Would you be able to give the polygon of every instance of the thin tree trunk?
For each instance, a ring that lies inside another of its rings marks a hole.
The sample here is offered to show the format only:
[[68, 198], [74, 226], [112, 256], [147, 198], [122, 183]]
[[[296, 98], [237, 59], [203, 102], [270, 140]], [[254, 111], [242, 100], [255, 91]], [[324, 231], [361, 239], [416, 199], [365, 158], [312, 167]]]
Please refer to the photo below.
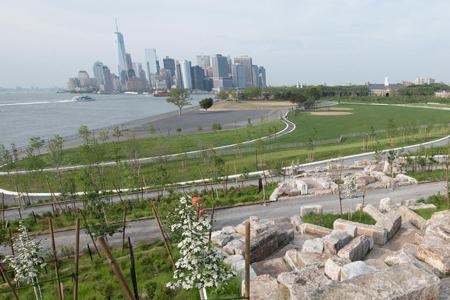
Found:
[[75, 226], [76, 230], [75, 253], [75, 262], [74, 279], [73, 296], [73, 300], [78, 300], [78, 287], [79, 267], [79, 252], [80, 244], [79, 246], [80, 238], [80, 219], [78, 218], [77, 217]]
[[140, 299], [139, 298], [138, 288], [136, 272], [135, 267], [135, 261], [133, 248], [130, 237], [128, 237], [128, 241], [130, 260], [130, 273], [132, 282], [133, 290], [135, 297], [136, 300]]
[[13, 294], [15, 299], [18, 300], [19, 300], [18, 294], [17, 293], [14, 287], [11, 283], [8, 277], [6, 272], [3, 268], [0, 262], [0, 271], [8, 286]]
[[49, 223], [49, 227], [51, 234], [51, 242], [53, 254], [54, 261], [55, 267], [55, 272], [57, 284], [58, 292], [59, 299], [62, 300], [64, 299], [59, 270], [58, 264], [58, 260], [56, 247], [54, 233], [53, 223], [51, 218], [48, 218]]

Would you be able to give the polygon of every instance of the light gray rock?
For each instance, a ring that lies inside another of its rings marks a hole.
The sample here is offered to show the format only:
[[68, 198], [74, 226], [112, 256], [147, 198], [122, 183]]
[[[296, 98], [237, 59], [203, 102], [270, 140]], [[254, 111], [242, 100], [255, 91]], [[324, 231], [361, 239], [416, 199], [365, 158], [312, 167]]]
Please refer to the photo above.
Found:
[[305, 205], [300, 207], [300, 216], [303, 217], [306, 215], [311, 214], [321, 214], [323, 213], [323, 209], [321, 205]]
[[400, 228], [402, 223], [402, 219], [401, 214], [395, 211], [391, 211], [386, 214], [383, 215], [381, 219], [377, 220], [377, 222], [375, 225], [385, 229], [386, 233], [387, 240], [390, 240], [397, 232]]
[[344, 265], [341, 270], [341, 281], [347, 280], [352, 278], [366, 274], [372, 273], [377, 271], [377, 269], [368, 265], [362, 261], [354, 261], [354, 262]]
[[370, 204], [366, 204], [364, 208], [363, 207], [363, 211], [372, 217], [375, 221], [379, 221], [383, 218], [383, 214], [376, 208]]
[[331, 280], [340, 281], [341, 275], [341, 270], [343, 266], [351, 262], [350, 260], [346, 258], [342, 258], [337, 256], [334, 256], [330, 258], [325, 262], [324, 271], [325, 273]]
[[[241, 255], [231, 255], [227, 257], [225, 257], [224, 262], [230, 266], [236, 273], [236, 275], [240, 277], [240, 278], [244, 278], [244, 270], [245, 264], [244, 257]], [[256, 277], [256, 274], [252, 266], [250, 264], [250, 278], [252, 278]]]
[[440, 286], [439, 300], [446, 300], [450, 299], [450, 277], [448, 278], [441, 279]]
[[302, 252], [314, 253], [318, 253], [320, 254], [323, 252], [324, 246], [323, 240], [320, 238], [314, 238], [316, 239], [311, 239], [307, 240], [303, 243]]
[[221, 231], [225, 234], [227, 234], [231, 235], [236, 233], [233, 226], [227, 226], [223, 227]]
[[222, 231], [216, 231], [211, 233], [211, 241], [216, 245], [222, 247], [224, 246], [234, 238], [229, 234], [222, 233], [224, 232]]
[[328, 228], [313, 224], [309, 223], [302, 223], [300, 226], [300, 233], [303, 234], [308, 234], [322, 237], [327, 235], [331, 233], [332, 230]]
[[300, 227], [302, 223], [303, 223], [301, 218], [300, 215], [296, 215], [298, 214], [294, 215], [290, 218], [290, 221], [292, 225], [293, 225], [295, 230], [298, 231], [300, 231], [301, 228]]
[[414, 211], [414, 210], [423, 209], [436, 209], [436, 206], [433, 204], [417, 203], [419, 204], [412, 205], [407, 207], [410, 209]]
[[238, 254], [241, 255], [243, 254], [244, 247], [244, 243], [242, 240], [236, 239], [234, 239], [229, 242], [222, 248], [224, 252], [230, 255]]
[[370, 240], [373, 238], [363, 235], [355, 237], [350, 243], [349, 243], [345, 246], [338, 252], [338, 256], [344, 258], [351, 260], [349, 261], [354, 261], [361, 260], [365, 257], [371, 248], [371, 245], [373, 245], [373, 241]]
[[346, 232], [341, 230], [333, 230], [332, 232], [324, 237], [323, 236], [324, 251], [328, 253], [333, 255], [335, 254], [347, 244], [352, 240], [352, 236]]
[[426, 224], [426, 220], [422, 217], [407, 207], [405, 206], [400, 206], [398, 210], [399, 213], [402, 217], [403, 222], [408, 222], [410, 223], [419, 229], [423, 229], [424, 228]]
[[280, 191], [278, 187], [277, 186], [271, 194], [269, 198], [269, 201], [273, 202], [278, 201], [278, 200], [280, 196]]
[[259, 275], [268, 274], [275, 278], [281, 273], [288, 272], [292, 270], [282, 257], [275, 257], [277, 258], [268, 259], [263, 261], [257, 262], [252, 264], [252, 267], [258, 276]]
[[388, 197], [380, 200], [379, 205], [379, 211], [383, 212], [387, 212], [394, 208], [395, 208], [395, 206], [391, 199]]
[[349, 221], [341, 219], [337, 219], [333, 224], [334, 229], [337, 229], [347, 231], [350, 226], [356, 226], [356, 235], [366, 235], [373, 238], [375, 244], [384, 245], [387, 241], [387, 233], [385, 229], [379, 226], [374, 225], [370, 225]]
[[288, 299], [293, 300], [300, 300], [305, 298], [305, 293], [309, 290], [314, 290], [318, 288], [322, 287], [332, 282], [319, 270], [317, 266], [311, 266], [303, 269], [299, 271], [288, 272], [279, 274], [277, 279], [281, 286], [284, 287], [284, 293], [289, 295]]
[[319, 267], [323, 267], [326, 260], [328, 256], [321, 254], [316, 253], [302, 252], [295, 249], [289, 249], [285, 254], [283, 258], [286, 262], [291, 268], [293, 270], [297, 270], [297, 271], [309, 266], [315, 265]]
[[[278, 300], [284, 300], [283, 291], [282, 293], [282, 288], [278, 283], [276, 279], [269, 275], [265, 274], [266, 275], [261, 275], [254, 278], [250, 281], [250, 299], [255, 300], [265, 300], [269, 299]], [[245, 285], [243, 282], [242, 287], [243, 291], [245, 289]]]
[[431, 273], [419, 268], [412, 264], [405, 264], [396, 266], [380, 271], [363, 275], [341, 282], [333, 282], [325, 286], [310, 291], [306, 294], [304, 299], [309, 300], [326, 300], [347, 299], [370, 300], [427, 300], [438, 299], [439, 295], [439, 278]]

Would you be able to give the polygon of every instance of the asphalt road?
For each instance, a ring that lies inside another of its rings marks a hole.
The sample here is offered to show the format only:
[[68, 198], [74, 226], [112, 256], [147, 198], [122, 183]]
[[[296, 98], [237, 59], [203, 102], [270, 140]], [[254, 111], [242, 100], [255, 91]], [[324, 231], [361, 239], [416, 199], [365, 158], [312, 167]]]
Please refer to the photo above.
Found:
[[[298, 214], [302, 205], [318, 204], [323, 206], [324, 211], [330, 212], [339, 210], [339, 204], [336, 195], [314, 196], [302, 196], [283, 199], [277, 202], [272, 202], [266, 205], [254, 205], [237, 207], [218, 210], [215, 213], [215, 222], [214, 227], [217, 229], [229, 225], [236, 225], [243, 221], [250, 216], [257, 216], [261, 218], [270, 218], [289, 217], [295, 214]], [[369, 191], [366, 197], [366, 202], [374, 205], [378, 205], [379, 200], [386, 197], [390, 197], [396, 204], [403, 200], [416, 199], [433, 195], [439, 192], [445, 193], [445, 186], [441, 181], [436, 183], [428, 183], [402, 187], [395, 190], [387, 189]], [[126, 235], [131, 237], [134, 244], [140, 241], [152, 242], [160, 239], [160, 234], [157, 226], [154, 220], [147, 219], [138, 221], [129, 222], [126, 229]], [[55, 233], [55, 236], [57, 248], [68, 247], [73, 248], [75, 240], [75, 235], [73, 230]], [[121, 246], [122, 233], [117, 233], [108, 239], [111, 246]], [[42, 245], [46, 248], [50, 250], [49, 235], [46, 233], [36, 235], [37, 240], [42, 240]], [[345, 200], [343, 204], [344, 211], [348, 211], [356, 206], [358, 200]], [[81, 235], [81, 245], [85, 248], [87, 243], [91, 243], [88, 235], [83, 231]], [[11, 253], [9, 247], [1, 246], [0, 253], [5, 254]]]

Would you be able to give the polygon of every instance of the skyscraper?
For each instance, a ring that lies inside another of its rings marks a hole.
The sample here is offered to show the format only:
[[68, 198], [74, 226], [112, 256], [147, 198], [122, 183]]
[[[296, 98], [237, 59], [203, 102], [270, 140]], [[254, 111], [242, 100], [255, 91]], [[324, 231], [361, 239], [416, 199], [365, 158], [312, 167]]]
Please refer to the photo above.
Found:
[[118, 69], [121, 82], [125, 82], [127, 78], [127, 76], [126, 59], [126, 54], [124, 40], [122, 33], [118, 31], [117, 21], [116, 24], [116, 31], [115, 33], [117, 38], [118, 56], [118, 65], [119, 69]]
[[242, 89], [246, 87], [246, 69], [244, 65], [240, 64], [233, 64], [232, 67], [232, 72], [233, 86], [237, 88]]
[[176, 75], [175, 74], [175, 60], [166, 56], [163, 60], [163, 65], [164, 69], [170, 70], [172, 76]]
[[199, 66], [195, 66], [191, 67], [191, 73], [192, 77], [193, 89], [204, 90], [205, 90], [204, 83], [204, 77], [205, 79], [204, 70]]
[[245, 67], [246, 71], [245, 70], [246, 78], [246, 87], [249, 87], [254, 86], [252, 68], [252, 58], [248, 56], [242, 56], [234, 58], [234, 63], [237, 64], [241, 64]]
[[157, 60], [156, 49], [152, 48], [153, 49], [145, 49], [145, 52], [146, 64], [148, 67], [147, 73], [152, 74], [158, 74], [159, 72], [159, 61], [157, 64]]
[[210, 56], [206, 55], [197, 55], [197, 65], [201, 67], [204, 71], [205, 70], [212, 65], [211, 64]]
[[103, 65], [103, 69], [102, 67], [104, 81], [103, 86], [103, 91], [105, 92], [109, 92], [113, 91], [113, 79], [111, 73], [109, 69], [106, 65]]
[[103, 70], [103, 63], [99, 61], [96, 61], [93, 66], [93, 70], [94, 76], [99, 86], [105, 84], [105, 80]]
[[126, 53], [126, 66], [127, 72], [128, 72], [133, 69], [133, 64], [132, 60], [131, 55], [130, 53]]
[[191, 62], [186, 60], [182, 60], [180, 61], [179, 61], [183, 86], [184, 89], [192, 89], [192, 85], [191, 66]]
[[178, 88], [182, 88], [183, 86], [183, 81], [182, 76], [180, 63], [177, 60], [176, 65], [176, 71], [175, 75], [176, 79], [176, 87]]
[[216, 54], [212, 59], [213, 77], [216, 78], [227, 78], [228, 76], [228, 62], [227, 57], [225, 57], [220, 54]]
[[257, 87], [261, 87], [259, 85], [258, 79], [259, 71], [258, 71], [259, 69], [257, 65], [252, 65], [252, 74], [251, 72], [252, 78], [253, 86]]
[[263, 88], [267, 87], [266, 76], [266, 71], [264, 67], [263, 66], [259, 66], [258, 72], [259, 74], [259, 78], [261, 82], [260, 84]]

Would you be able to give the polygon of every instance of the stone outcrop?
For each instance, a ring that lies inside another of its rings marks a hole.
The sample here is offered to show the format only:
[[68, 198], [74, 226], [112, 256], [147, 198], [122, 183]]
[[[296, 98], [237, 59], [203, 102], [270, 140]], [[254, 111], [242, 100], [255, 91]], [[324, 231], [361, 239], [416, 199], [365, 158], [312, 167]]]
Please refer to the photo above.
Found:
[[327, 235], [331, 233], [332, 231], [331, 229], [313, 224], [308, 223], [304, 223], [300, 225], [300, 233], [303, 234], [308, 234], [322, 237]]
[[302, 252], [315, 253], [319, 253], [320, 255], [323, 251], [324, 247], [324, 243], [322, 239], [320, 238], [316, 238], [314, 239], [309, 239], [304, 242], [302, 248]]
[[387, 242], [387, 233], [385, 229], [379, 226], [374, 225], [370, 225], [349, 221], [341, 219], [337, 219], [333, 224], [334, 229], [343, 230], [347, 232], [351, 232], [356, 226], [356, 235], [366, 235], [370, 237], [374, 240], [374, 244], [383, 245]]
[[325, 262], [324, 270], [325, 274], [332, 280], [339, 281], [341, 280], [341, 270], [344, 265], [351, 263], [349, 259], [336, 256], [334, 256], [330, 258]]
[[444, 274], [450, 274], [450, 211], [445, 211], [433, 214], [432, 218], [428, 220], [423, 241], [417, 248], [417, 257], [429, 264]]
[[300, 207], [300, 216], [303, 217], [306, 215], [311, 214], [321, 214], [323, 213], [323, 209], [321, 205], [306, 205]]
[[341, 249], [338, 253], [338, 257], [349, 259], [347, 260], [353, 261], [362, 260], [373, 247], [373, 242], [372, 238], [364, 235], [356, 237], [349, 243]]
[[315, 290], [321, 287], [325, 286], [332, 282], [315, 266], [311, 266], [303, 269], [302, 270], [279, 274], [277, 278], [280, 284], [285, 290], [284, 294], [290, 295], [288, 299], [293, 300], [300, 300], [305, 298], [306, 292], [311, 290]]
[[358, 299], [361, 300], [397, 300], [404, 299], [425, 300], [438, 299], [439, 295], [439, 278], [432, 274], [411, 264], [405, 264], [392, 267], [385, 270], [363, 275], [341, 282], [333, 282], [327, 285], [307, 293], [305, 299], [312, 300]]
[[368, 265], [362, 261], [355, 261], [350, 263], [343, 266], [342, 265], [341, 272], [341, 276], [340, 280], [342, 281], [350, 279], [359, 276], [375, 272], [377, 271], [377, 269], [373, 267]]
[[323, 239], [324, 251], [328, 253], [333, 255], [335, 254], [347, 244], [351, 241], [353, 237], [351, 235], [344, 231], [340, 230], [333, 230], [331, 233], [323, 237]]
[[[278, 300], [284, 300], [285, 298], [283, 295], [282, 287], [281, 287], [276, 279], [269, 275], [265, 274], [266, 275], [261, 275], [254, 278], [250, 281], [250, 299], [255, 300], [265, 300], [269, 299]], [[243, 283], [242, 287], [244, 290], [245, 286]]]

